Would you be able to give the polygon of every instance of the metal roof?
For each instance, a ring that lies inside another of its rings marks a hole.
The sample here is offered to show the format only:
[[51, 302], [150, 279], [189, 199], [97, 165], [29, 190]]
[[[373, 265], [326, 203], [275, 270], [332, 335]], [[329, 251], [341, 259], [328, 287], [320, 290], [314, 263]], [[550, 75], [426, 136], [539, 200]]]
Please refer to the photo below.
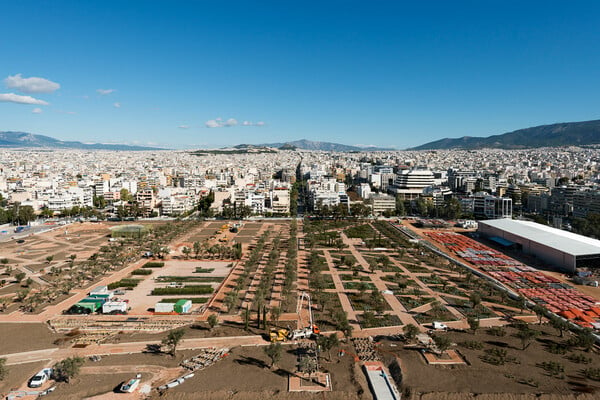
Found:
[[528, 240], [553, 248], [568, 254], [576, 256], [600, 254], [600, 240], [594, 239], [566, 231], [529, 221], [506, 219], [479, 221], [479, 226], [488, 226], [503, 230], [507, 232]]

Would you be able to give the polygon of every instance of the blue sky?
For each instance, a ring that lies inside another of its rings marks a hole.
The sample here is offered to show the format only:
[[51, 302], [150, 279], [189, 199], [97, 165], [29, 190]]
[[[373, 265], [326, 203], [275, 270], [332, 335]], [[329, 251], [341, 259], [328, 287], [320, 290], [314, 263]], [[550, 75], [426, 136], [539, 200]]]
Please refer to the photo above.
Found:
[[305, 139], [406, 148], [444, 137], [485, 136], [542, 124], [600, 118], [600, 23], [600, 3], [536, 1], [328, 1], [34, 1], [2, 1], [2, 38], [0, 42], [0, 130], [16, 130], [87, 142], [155, 144], [172, 148], [209, 147], [231, 144], [273, 142]]

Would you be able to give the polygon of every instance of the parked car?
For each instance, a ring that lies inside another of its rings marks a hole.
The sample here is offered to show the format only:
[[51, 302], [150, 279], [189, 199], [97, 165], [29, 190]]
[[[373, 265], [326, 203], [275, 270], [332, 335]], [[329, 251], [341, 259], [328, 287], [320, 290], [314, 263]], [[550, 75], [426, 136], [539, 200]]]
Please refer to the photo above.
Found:
[[48, 368], [45, 368], [40, 371], [29, 380], [28, 386], [32, 388], [36, 388], [40, 387], [45, 383], [47, 382], [50, 377], [52, 373], [52, 369]]

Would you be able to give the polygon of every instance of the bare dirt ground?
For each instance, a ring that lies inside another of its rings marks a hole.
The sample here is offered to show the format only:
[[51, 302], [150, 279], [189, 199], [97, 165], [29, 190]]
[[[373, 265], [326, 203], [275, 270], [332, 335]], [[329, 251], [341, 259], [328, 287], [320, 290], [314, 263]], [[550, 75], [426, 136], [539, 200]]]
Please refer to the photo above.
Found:
[[[459, 345], [455, 348], [465, 357], [469, 365], [445, 366], [428, 366], [419, 352], [415, 350], [402, 349], [402, 344], [397, 342], [383, 341], [380, 347], [386, 357], [398, 356], [401, 361], [403, 373], [403, 387], [414, 393], [445, 392], [522, 394], [531, 393], [573, 394], [581, 382], [596, 388], [596, 396], [600, 396], [600, 383], [585, 379], [581, 373], [582, 369], [591, 367], [600, 368], [600, 358], [597, 354], [578, 351], [571, 351], [577, 353], [583, 353], [594, 360], [589, 364], [577, 364], [567, 359], [566, 355], [552, 354], [547, 349], [547, 343], [561, 342], [567, 339], [567, 335], [561, 339], [552, 327], [532, 325], [532, 328], [544, 332], [523, 352], [521, 341], [514, 336], [516, 329], [506, 327], [507, 335], [502, 337], [489, 335], [482, 329], [474, 335], [466, 332], [450, 332], [445, 334], [455, 343], [470, 341], [477, 341], [483, 344], [483, 350], [471, 350]], [[509, 356], [513, 356], [516, 361], [497, 366], [486, 363], [481, 359], [486, 349], [499, 348], [506, 349]], [[538, 365], [545, 361], [554, 361], [564, 365], [564, 378], [552, 377]], [[537, 387], [518, 382], [520, 380], [536, 382]]]
[[[123, 382], [128, 379], [132, 378], [132, 373], [128, 372], [117, 373], [109, 372], [110, 373], [92, 374], [87, 374], [83, 373], [73, 379], [71, 383], [67, 384], [60, 384], [54, 392], [45, 397], [49, 399], [81, 400], [88, 397], [95, 396], [109, 392], [113, 392]], [[142, 378], [148, 379], [148, 375], [142, 374]]]
[[[233, 336], [256, 335], [260, 335], [265, 333], [264, 330], [255, 328], [255, 324], [250, 326], [248, 331], [245, 331], [242, 323], [238, 324], [232, 322], [228, 322], [221, 324], [210, 330], [207, 323], [204, 322], [192, 324], [194, 325], [184, 327], [185, 333], [184, 338], [200, 338], [223, 337]], [[165, 333], [135, 332], [137, 333], [124, 333], [119, 335], [119, 340], [122, 342], [129, 342], [148, 341], [155, 340], [160, 341], [165, 337]]]
[[428, 393], [426, 394], [417, 394], [410, 397], [409, 400], [596, 400], [597, 396], [587, 394], [581, 395], [569, 394], [571, 395], [548, 394], [514, 394], [506, 393], [484, 394], [462, 393]]
[[64, 337], [64, 335], [54, 333], [48, 328], [46, 324], [40, 323], [0, 323], [0, 354], [15, 353], [20, 352], [37, 350], [56, 347], [53, 343], [56, 339]]
[[9, 368], [8, 374], [0, 383], [0, 394], [4, 399], [4, 395], [8, 393], [12, 389], [17, 389], [27, 380], [40, 370], [45, 367], [46, 363], [44, 362], [33, 362], [35, 363], [30, 363], [15, 365], [11, 365]]
[[192, 378], [181, 385], [166, 392], [162, 399], [262, 399], [271, 397], [278, 399], [300, 399], [304, 398], [335, 399], [369, 399], [368, 388], [356, 384], [352, 379], [354, 362], [351, 357], [334, 358], [333, 363], [322, 363], [323, 367], [331, 373], [333, 385], [333, 392], [312, 395], [305, 393], [287, 393], [288, 374], [295, 372], [296, 357], [291, 346], [284, 346], [283, 358], [274, 370], [269, 368], [270, 361], [261, 348], [249, 347], [239, 347], [232, 350], [231, 354], [216, 364], [204, 370], [200, 371]]

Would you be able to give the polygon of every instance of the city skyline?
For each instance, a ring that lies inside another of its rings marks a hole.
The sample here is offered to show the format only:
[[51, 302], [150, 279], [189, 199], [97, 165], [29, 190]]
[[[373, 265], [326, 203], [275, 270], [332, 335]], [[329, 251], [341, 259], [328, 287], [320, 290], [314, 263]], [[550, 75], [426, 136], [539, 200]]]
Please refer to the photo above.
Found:
[[567, 6], [556, 3], [478, 3], [410, 5], [387, 2], [366, 5], [358, 2], [339, 2], [290, 4], [230, 2], [222, 5], [203, 2], [55, 2], [51, 4], [23, 2], [5, 5], [5, 30], [19, 33], [0, 45], [3, 62], [0, 71], [0, 130], [22, 131], [82, 142], [121, 143], [177, 148], [214, 147], [244, 143], [268, 143], [306, 139], [357, 145], [373, 145], [403, 149], [445, 137], [488, 136], [537, 125], [597, 119], [598, 102], [593, 95], [600, 85], [597, 73], [600, 57], [592, 51], [600, 33], [593, 18], [599, 7], [590, 1]]

